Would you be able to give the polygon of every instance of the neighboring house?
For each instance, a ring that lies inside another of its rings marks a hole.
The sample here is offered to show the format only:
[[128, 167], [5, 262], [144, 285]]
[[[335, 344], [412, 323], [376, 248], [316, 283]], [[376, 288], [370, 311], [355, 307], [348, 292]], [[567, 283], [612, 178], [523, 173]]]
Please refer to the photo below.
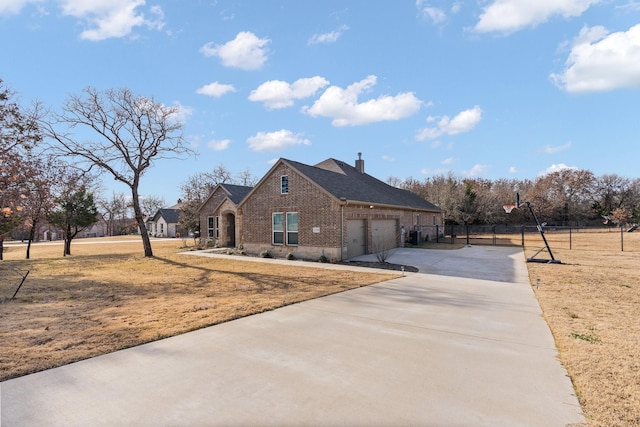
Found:
[[178, 204], [171, 207], [159, 209], [154, 215], [147, 220], [147, 229], [152, 237], [158, 237], [162, 238], [167, 237], [173, 238], [178, 237], [182, 234], [179, 225], [179, 221], [180, 209]]
[[102, 215], [98, 215], [98, 221], [94, 224], [84, 229], [77, 234], [76, 238], [104, 237], [107, 236], [107, 225]]
[[213, 241], [216, 245], [228, 247], [236, 247], [236, 242], [240, 241], [239, 231], [240, 231], [237, 209], [238, 204], [246, 197], [253, 187], [228, 184], [223, 183], [217, 185], [209, 196], [198, 210], [201, 238]]
[[[37, 231], [34, 237], [35, 241], [49, 241], [63, 239], [64, 233], [62, 229], [56, 226], [49, 224], [46, 220], [42, 220], [37, 227]], [[76, 235], [76, 238], [81, 238], [102, 237], [107, 236], [107, 225], [102, 215], [98, 215], [98, 219], [97, 222], [88, 227], [85, 228]], [[20, 233], [20, 239], [27, 239], [29, 234], [26, 230]]]
[[323, 255], [328, 259], [342, 260], [369, 253], [375, 253], [402, 245], [403, 232], [422, 230], [422, 237], [428, 239], [442, 223], [441, 209], [413, 193], [389, 185], [365, 173], [363, 160], [359, 157], [354, 166], [331, 158], [313, 166], [285, 159], [279, 159], [254, 188], [222, 184], [216, 187], [200, 210], [201, 236], [216, 239], [221, 246], [241, 247], [249, 253], [260, 253], [267, 250], [274, 256], [285, 256], [290, 253], [297, 258], [315, 259]]

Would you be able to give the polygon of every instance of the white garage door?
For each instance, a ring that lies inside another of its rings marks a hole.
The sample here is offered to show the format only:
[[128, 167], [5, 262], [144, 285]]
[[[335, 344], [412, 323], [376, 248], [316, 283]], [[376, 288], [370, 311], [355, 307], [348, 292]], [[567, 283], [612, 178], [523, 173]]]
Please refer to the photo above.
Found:
[[397, 220], [372, 220], [372, 250], [374, 253], [393, 248], [398, 247], [399, 231]]
[[366, 227], [365, 220], [347, 220], [347, 251], [346, 258], [349, 259], [366, 253]]

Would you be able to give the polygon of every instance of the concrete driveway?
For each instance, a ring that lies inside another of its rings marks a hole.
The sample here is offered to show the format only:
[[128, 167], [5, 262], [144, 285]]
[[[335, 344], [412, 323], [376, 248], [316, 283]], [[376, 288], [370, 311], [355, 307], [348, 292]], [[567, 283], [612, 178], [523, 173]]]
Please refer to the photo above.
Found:
[[522, 252], [511, 248], [472, 248], [453, 251], [398, 250], [389, 261], [418, 266], [421, 271], [374, 285], [302, 303], [1, 383], [1, 426], [263, 426], [339, 425], [344, 426], [557, 426], [579, 425], [585, 421], [568, 377], [558, 361], [556, 347], [528, 281]]

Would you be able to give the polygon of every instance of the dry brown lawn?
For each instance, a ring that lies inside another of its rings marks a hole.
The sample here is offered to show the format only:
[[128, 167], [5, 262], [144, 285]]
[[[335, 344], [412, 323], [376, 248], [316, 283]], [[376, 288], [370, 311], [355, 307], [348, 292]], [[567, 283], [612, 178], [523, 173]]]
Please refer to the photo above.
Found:
[[[530, 281], [555, 339], [562, 362], [571, 378], [589, 426], [607, 427], [614, 426], [640, 426], [640, 230], [632, 233], [620, 232], [620, 229], [601, 230], [547, 231], [545, 235], [556, 260], [560, 260], [562, 264], [527, 263]], [[527, 233], [525, 239], [525, 257], [531, 257], [546, 246], [538, 233]], [[521, 245], [521, 235], [498, 236], [497, 243]], [[544, 250], [534, 258], [550, 259], [548, 252]], [[492, 236], [481, 236], [485, 244], [492, 241]]]
[[[77, 240], [72, 243], [72, 256], [62, 258], [62, 246], [38, 244], [31, 248], [31, 261], [24, 260], [25, 247], [5, 247], [5, 261], [0, 262], [0, 379], [5, 380], [234, 319], [317, 297], [379, 282], [395, 276], [388, 274], [360, 273], [296, 266], [296, 261], [291, 261], [291, 265], [279, 265], [224, 259], [180, 255], [182, 240], [158, 240], [153, 242], [154, 258], [143, 258], [142, 246], [138, 237], [129, 243], [87, 244], [88, 240]], [[15, 299], [10, 299], [21, 280], [13, 269], [31, 272]]]
[[[609, 232], [596, 233], [582, 233], [576, 241], [576, 235], [570, 251], [566, 238], [548, 233], [549, 242], [555, 258], [561, 260], [562, 264], [548, 264], [528, 263], [529, 276], [545, 317], [553, 333], [561, 360], [572, 380], [589, 426], [640, 426], [640, 252], [640, 233], [625, 233], [625, 252], [621, 251], [620, 239]], [[526, 254], [530, 256], [543, 246], [542, 240], [528, 239]], [[539, 257], [548, 258], [545, 250]]]
[[[5, 286], [7, 264], [32, 272], [15, 300], [0, 304], [0, 379], [6, 379], [48, 368], [304, 300], [389, 279], [388, 275], [357, 273], [291, 266], [283, 266], [177, 255], [179, 241], [154, 242], [155, 259], [143, 258], [140, 243], [99, 245], [72, 245], [73, 257], [60, 258], [61, 247], [36, 246], [30, 262], [19, 261], [24, 255], [24, 248], [11, 248], [5, 253], [7, 261], [0, 263], [0, 298], [11, 297], [20, 277], [10, 275], [13, 285]], [[575, 232], [570, 246], [567, 233], [546, 233], [554, 254], [563, 264], [527, 263], [532, 285], [557, 344], [561, 361], [569, 373], [590, 426], [640, 426], [640, 232], [624, 234], [625, 252], [621, 251], [619, 232]], [[526, 235], [526, 256], [530, 256], [544, 245], [537, 235]], [[512, 236], [512, 241], [519, 245], [521, 236]], [[429, 246], [444, 249], [446, 244]], [[510, 237], [504, 236], [500, 242], [507, 242]]]

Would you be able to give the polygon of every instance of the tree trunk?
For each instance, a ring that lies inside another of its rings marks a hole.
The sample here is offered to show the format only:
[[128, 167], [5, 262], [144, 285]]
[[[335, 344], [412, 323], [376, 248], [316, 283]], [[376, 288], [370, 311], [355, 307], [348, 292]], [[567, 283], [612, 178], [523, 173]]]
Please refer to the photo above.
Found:
[[137, 180], [132, 187], [132, 199], [134, 211], [135, 218], [139, 229], [141, 234], [143, 244], [144, 252], [144, 257], [153, 257], [153, 254], [149, 236], [144, 219], [144, 215], [141, 209], [139, 201], [139, 196], [137, 190]]
[[71, 255], [70, 246], [71, 248], [71, 241], [72, 239], [65, 236], [64, 243], [64, 251], [63, 256]]
[[34, 239], [36, 233], [36, 229], [38, 220], [37, 219], [33, 219], [29, 233], [28, 241], [27, 245], [26, 254], [26, 259], [30, 259], [30, 252], [31, 244]]
[[3, 253], [4, 249], [3, 245], [4, 241], [4, 238], [0, 238], [0, 261], [4, 260], [3, 259]]
[[73, 237], [71, 233], [71, 229], [70, 225], [67, 225], [65, 232], [64, 239], [64, 243], [63, 256], [71, 255], [70, 246], [71, 248], [71, 242]]

